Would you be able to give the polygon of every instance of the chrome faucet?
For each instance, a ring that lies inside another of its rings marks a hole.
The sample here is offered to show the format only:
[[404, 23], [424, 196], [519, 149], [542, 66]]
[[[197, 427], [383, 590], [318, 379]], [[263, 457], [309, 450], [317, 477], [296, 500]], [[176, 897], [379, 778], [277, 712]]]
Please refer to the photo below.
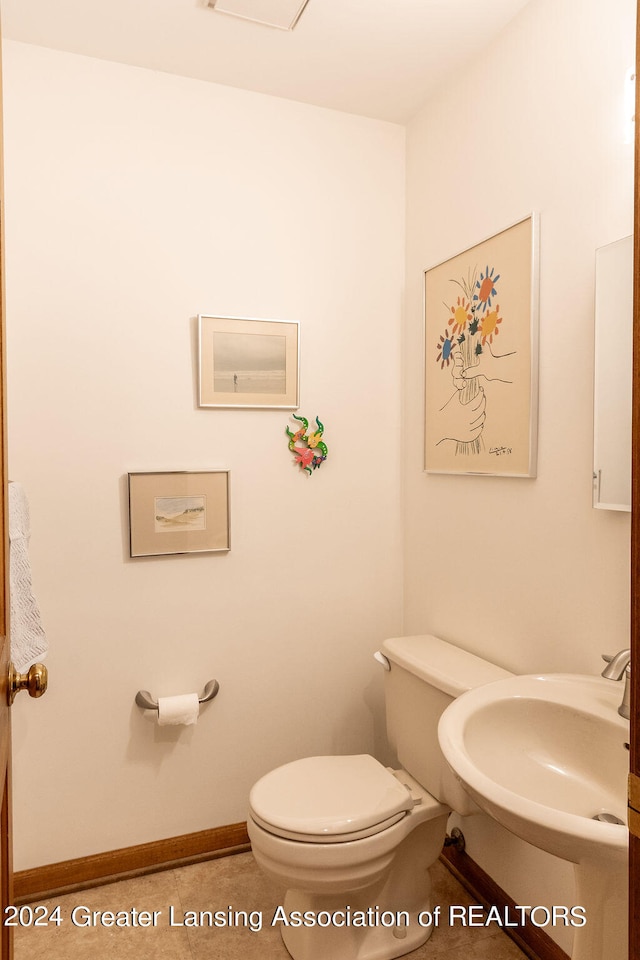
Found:
[[618, 681], [625, 677], [625, 685], [623, 697], [618, 712], [623, 718], [630, 719], [630, 665], [631, 653], [630, 649], [624, 649], [614, 656], [602, 655], [607, 664], [602, 672], [602, 677], [613, 680]]

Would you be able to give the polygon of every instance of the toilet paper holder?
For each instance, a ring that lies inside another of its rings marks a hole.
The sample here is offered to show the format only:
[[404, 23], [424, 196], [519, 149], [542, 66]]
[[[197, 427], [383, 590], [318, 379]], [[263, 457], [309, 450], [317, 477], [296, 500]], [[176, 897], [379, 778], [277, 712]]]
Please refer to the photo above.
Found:
[[[158, 710], [158, 702], [152, 698], [150, 693], [145, 690], [141, 690], [136, 693], [135, 702], [139, 707], [149, 710]], [[219, 682], [214, 679], [207, 682], [202, 695], [199, 699], [199, 704], [203, 704], [212, 700], [217, 694], [219, 690]]]

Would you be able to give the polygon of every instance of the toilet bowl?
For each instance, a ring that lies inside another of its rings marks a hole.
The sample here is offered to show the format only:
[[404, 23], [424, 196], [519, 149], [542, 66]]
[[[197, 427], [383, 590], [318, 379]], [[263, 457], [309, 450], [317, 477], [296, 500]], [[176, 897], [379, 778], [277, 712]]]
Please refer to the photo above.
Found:
[[268, 877], [286, 888], [286, 894], [273, 919], [293, 960], [390, 960], [419, 947], [433, 931], [430, 868], [442, 850], [451, 809], [466, 815], [475, 807], [453, 779], [441, 757], [437, 740], [437, 720], [453, 697], [474, 685], [510, 675], [505, 671], [434, 637], [422, 636], [386, 640], [382, 648], [388, 733], [402, 767], [391, 771], [369, 755], [309, 757], [293, 761], [266, 774], [250, 791], [248, 831], [256, 863]]

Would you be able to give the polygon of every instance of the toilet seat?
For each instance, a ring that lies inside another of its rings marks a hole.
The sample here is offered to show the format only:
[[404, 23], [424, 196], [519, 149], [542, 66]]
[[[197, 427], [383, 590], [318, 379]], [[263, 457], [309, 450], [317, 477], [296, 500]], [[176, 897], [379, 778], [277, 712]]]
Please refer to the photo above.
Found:
[[281, 837], [307, 843], [339, 843], [368, 837], [385, 830], [403, 818], [413, 808], [415, 801], [408, 787], [370, 755], [328, 756], [305, 758], [282, 766], [270, 772], [255, 784], [250, 795], [250, 812], [254, 821], [266, 831]]

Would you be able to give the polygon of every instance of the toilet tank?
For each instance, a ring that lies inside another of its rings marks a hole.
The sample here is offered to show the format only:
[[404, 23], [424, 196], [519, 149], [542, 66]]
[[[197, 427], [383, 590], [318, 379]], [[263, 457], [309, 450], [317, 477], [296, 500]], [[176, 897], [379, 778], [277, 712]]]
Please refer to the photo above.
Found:
[[390, 668], [384, 675], [387, 733], [401, 766], [435, 797], [463, 815], [476, 809], [453, 776], [440, 750], [437, 732], [438, 722], [445, 708], [457, 697], [468, 690], [492, 681], [513, 676], [509, 672], [485, 660], [431, 635], [421, 635], [388, 639], [382, 644], [381, 651], [389, 662]]

